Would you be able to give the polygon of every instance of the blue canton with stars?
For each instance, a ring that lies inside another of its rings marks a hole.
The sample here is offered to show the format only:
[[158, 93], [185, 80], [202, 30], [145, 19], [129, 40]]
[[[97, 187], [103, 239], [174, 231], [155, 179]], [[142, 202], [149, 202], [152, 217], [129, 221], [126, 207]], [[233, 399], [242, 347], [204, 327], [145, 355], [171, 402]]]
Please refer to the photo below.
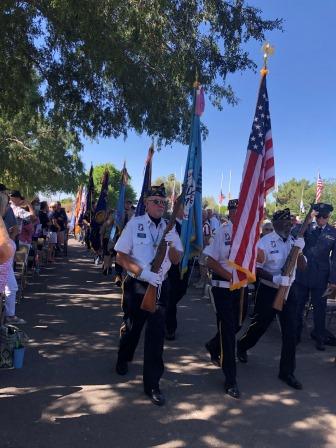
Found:
[[249, 140], [248, 149], [257, 153], [260, 155], [263, 153], [264, 146], [266, 133], [271, 129], [271, 124], [269, 110], [269, 106], [267, 89], [266, 84], [266, 76], [263, 76], [260, 87], [257, 105], [255, 115]]

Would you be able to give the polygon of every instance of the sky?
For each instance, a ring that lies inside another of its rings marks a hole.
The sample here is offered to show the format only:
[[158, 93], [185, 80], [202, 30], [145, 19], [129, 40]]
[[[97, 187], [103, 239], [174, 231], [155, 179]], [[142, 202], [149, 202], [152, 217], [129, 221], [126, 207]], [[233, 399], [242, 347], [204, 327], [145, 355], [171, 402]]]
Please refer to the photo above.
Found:
[[[294, 177], [298, 179], [305, 178], [315, 182], [318, 170], [324, 179], [336, 178], [335, 105], [336, 59], [334, 54], [336, 5], [336, 0], [249, 0], [248, 3], [263, 10], [263, 17], [269, 19], [284, 18], [283, 31], [274, 31], [267, 34], [266, 38], [275, 48], [275, 53], [269, 61], [268, 88], [275, 160], [276, 182], [279, 184]], [[259, 68], [257, 72], [249, 71], [233, 74], [229, 79], [239, 100], [238, 106], [231, 106], [225, 103], [222, 111], [218, 111], [206, 99], [206, 108], [201, 120], [208, 126], [209, 135], [203, 143], [203, 196], [219, 197], [221, 178], [223, 172], [223, 192], [227, 197], [230, 169], [232, 173], [231, 197], [238, 197], [244, 161], [255, 108], [260, 77]], [[139, 195], [142, 187], [144, 164], [151, 141], [147, 135], [140, 136], [131, 131], [127, 139], [101, 139], [94, 141], [84, 140], [83, 162], [88, 170], [91, 163], [98, 164], [111, 162], [120, 170], [125, 159], [132, 179], [132, 186]], [[174, 144], [154, 154], [152, 179], [174, 173], [179, 180], [184, 172], [188, 148], [179, 144]], [[252, 58], [261, 69], [263, 63], [261, 45], [255, 42], [247, 44]]]

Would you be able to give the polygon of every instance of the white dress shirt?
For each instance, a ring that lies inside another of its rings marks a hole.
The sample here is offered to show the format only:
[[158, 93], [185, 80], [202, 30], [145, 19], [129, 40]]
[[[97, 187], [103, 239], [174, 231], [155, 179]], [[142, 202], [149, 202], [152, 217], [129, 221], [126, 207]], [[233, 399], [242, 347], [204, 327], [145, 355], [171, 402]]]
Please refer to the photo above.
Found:
[[[224, 224], [219, 227], [209, 245], [204, 248], [203, 253], [205, 256], [209, 256], [218, 262], [223, 268], [229, 272], [232, 272], [232, 267], [229, 266], [228, 261], [229, 256], [231, 247], [232, 229], [232, 224], [229, 220], [229, 222]], [[230, 288], [230, 281], [222, 281], [222, 287]]]
[[[257, 262], [256, 266], [263, 269], [268, 272], [273, 276], [281, 274], [281, 270], [285, 263], [288, 255], [290, 251], [294, 244], [294, 238], [290, 234], [286, 241], [274, 231], [260, 238], [257, 244], [257, 248], [263, 252], [264, 256], [264, 261], [261, 263]], [[291, 285], [295, 278], [295, 270], [291, 278]], [[261, 278], [261, 282], [267, 284], [272, 283], [262, 280]], [[273, 282], [270, 286], [277, 287]]]
[[[159, 244], [166, 228], [166, 221], [162, 218], [157, 227], [147, 214], [141, 215], [143, 216], [134, 217], [129, 221], [120, 236], [114, 247], [115, 251], [130, 255], [139, 266], [143, 269], [149, 269], [154, 258]], [[167, 245], [166, 255], [162, 265], [162, 275], [165, 275], [170, 268], [171, 264], [168, 254], [169, 245]], [[176, 235], [176, 240], [175, 247], [178, 252], [183, 252], [183, 247], [180, 239], [174, 227]]]

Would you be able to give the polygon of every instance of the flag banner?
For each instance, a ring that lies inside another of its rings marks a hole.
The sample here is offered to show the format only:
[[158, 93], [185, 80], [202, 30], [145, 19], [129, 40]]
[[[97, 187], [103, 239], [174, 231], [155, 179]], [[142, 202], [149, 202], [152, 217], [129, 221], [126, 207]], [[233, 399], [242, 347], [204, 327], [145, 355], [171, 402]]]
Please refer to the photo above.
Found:
[[74, 212], [75, 222], [77, 225], [80, 216], [81, 202], [83, 186], [81, 185], [78, 190], [77, 193], [75, 203]]
[[201, 142], [200, 117], [204, 110], [204, 92], [202, 87], [197, 83], [194, 88], [193, 109], [191, 128], [190, 140], [183, 185], [184, 194], [184, 212], [181, 231], [181, 240], [184, 248], [184, 252], [181, 264], [181, 276], [187, 271], [189, 259], [199, 254], [203, 247], [202, 216], [202, 159]]
[[218, 200], [220, 205], [222, 204], [225, 198], [224, 193], [223, 195], [222, 190], [219, 195], [219, 196]]
[[241, 184], [237, 211], [233, 226], [233, 234], [229, 262], [234, 269], [231, 289], [236, 289], [255, 281], [256, 247], [260, 232], [260, 226], [264, 213], [264, 204], [268, 193], [274, 188], [275, 180], [274, 159], [268, 96], [266, 84], [266, 74], [264, 73], [261, 80], [255, 114], [249, 140]]
[[100, 235], [99, 233], [101, 224], [103, 223], [106, 217], [107, 211], [107, 197], [109, 181], [109, 174], [108, 170], [105, 170], [102, 181], [101, 191], [98, 199], [97, 204], [93, 218], [91, 224], [90, 239], [92, 246], [94, 250], [98, 250], [100, 247]]
[[92, 164], [90, 170], [89, 174], [89, 178], [87, 191], [86, 202], [86, 211], [89, 215], [89, 219], [91, 220], [91, 215], [93, 211], [92, 209], [92, 205], [94, 194], [94, 189], [93, 172], [93, 168]]
[[305, 214], [305, 209], [303, 199], [304, 186], [302, 189], [302, 191], [300, 203], [300, 213]]
[[301, 198], [300, 205], [300, 212], [303, 214], [305, 214], [305, 209], [304, 204], [302, 199]]
[[85, 185], [82, 188], [80, 203], [80, 209], [78, 219], [78, 224], [82, 225], [82, 221], [84, 217], [84, 215], [86, 211], [86, 203], [87, 189]]
[[324, 183], [321, 177], [320, 178], [320, 173], [318, 173], [317, 181], [316, 186], [316, 198], [315, 202], [318, 203], [321, 201], [321, 197], [324, 189]]
[[145, 206], [144, 201], [145, 195], [151, 185], [152, 167], [152, 160], [154, 152], [154, 148], [153, 144], [149, 147], [147, 158], [145, 164], [145, 170], [143, 183], [140, 198], [137, 205], [135, 213], [135, 216], [140, 216], [145, 214]]
[[125, 219], [125, 203], [126, 187], [128, 183], [129, 176], [127, 171], [126, 169], [126, 165], [125, 162], [123, 168], [121, 172], [121, 176], [119, 190], [118, 202], [117, 202], [115, 222], [119, 232], [120, 234], [122, 230], [124, 225]]

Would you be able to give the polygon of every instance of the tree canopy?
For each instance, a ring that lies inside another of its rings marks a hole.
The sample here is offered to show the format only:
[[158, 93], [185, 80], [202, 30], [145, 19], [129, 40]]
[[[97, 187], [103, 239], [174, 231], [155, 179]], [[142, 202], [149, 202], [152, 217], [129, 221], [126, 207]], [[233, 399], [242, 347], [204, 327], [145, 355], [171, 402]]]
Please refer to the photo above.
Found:
[[190, 90], [197, 70], [211, 102], [220, 109], [224, 100], [235, 104], [236, 98], [226, 77], [231, 73], [256, 68], [244, 44], [251, 40], [263, 42], [265, 32], [281, 28], [281, 20], [264, 20], [261, 11], [244, 0], [155, 0], [151, 1], [119, 0], [52, 0], [3, 0], [0, 4], [0, 112], [14, 117], [24, 109], [25, 94], [37, 79], [40, 95], [42, 120], [46, 118], [53, 128], [65, 130], [78, 139], [82, 134], [89, 137], [126, 135], [130, 127], [140, 133], [145, 132], [167, 142], [175, 140], [186, 141], [189, 124]]
[[[98, 199], [100, 192], [104, 171], [107, 169], [109, 172], [109, 179], [108, 200], [107, 198], [108, 207], [115, 208], [117, 203], [119, 192], [120, 181], [121, 175], [121, 171], [117, 169], [112, 163], [107, 163], [94, 166], [93, 173], [93, 179], [95, 187], [95, 198]], [[126, 188], [126, 199], [134, 202], [136, 199], [136, 194], [133, 188], [129, 182]]]
[[39, 94], [36, 80], [32, 80], [30, 87], [23, 93], [21, 110], [13, 114], [0, 105], [0, 161], [1, 167], [0, 180], [10, 188], [21, 190], [28, 198], [40, 191], [51, 193], [58, 191], [71, 192], [75, 191], [78, 184], [83, 176], [83, 166], [79, 155], [80, 145], [76, 135], [70, 132], [64, 127], [57, 125], [43, 113], [43, 103], [41, 95]]
[[[293, 178], [283, 183], [278, 186], [278, 192], [274, 192], [273, 195], [274, 201], [269, 201], [266, 208], [269, 216], [274, 212], [276, 208], [280, 209], [288, 207], [293, 215], [300, 215], [300, 205], [301, 197], [302, 195], [305, 212], [307, 213], [311, 204], [315, 202], [316, 194], [316, 182], [312, 182], [306, 179], [302, 179], [298, 180]], [[334, 179], [324, 180], [324, 188], [321, 199], [321, 202], [325, 202], [333, 205], [335, 209], [330, 217], [332, 221], [336, 221], [336, 180]]]

